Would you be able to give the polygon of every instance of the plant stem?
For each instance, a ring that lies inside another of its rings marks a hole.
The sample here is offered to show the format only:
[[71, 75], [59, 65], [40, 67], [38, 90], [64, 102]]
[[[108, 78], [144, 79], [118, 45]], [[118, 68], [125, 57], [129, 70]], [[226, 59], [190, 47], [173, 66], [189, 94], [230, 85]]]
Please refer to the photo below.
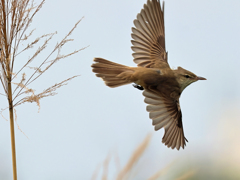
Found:
[[9, 104], [9, 109], [10, 121], [10, 125], [11, 141], [12, 155], [12, 159], [13, 175], [13, 180], [17, 180], [17, 171], [16, 160], [16, 156], [15, 139], [14, 122], [13, 109], [12, 94], [12, 90], [11, 83], [9, 80], [8, 85], [8, 94], [9, 100], [8, 98]]

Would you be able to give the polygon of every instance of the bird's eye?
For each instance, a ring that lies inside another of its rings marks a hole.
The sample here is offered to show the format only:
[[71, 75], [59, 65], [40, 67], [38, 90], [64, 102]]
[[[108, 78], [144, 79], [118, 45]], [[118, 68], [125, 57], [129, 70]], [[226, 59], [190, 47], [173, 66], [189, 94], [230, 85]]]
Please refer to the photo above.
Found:
[[190, 78], [190, 76], [188, 75], [184, 75], [185, 78]]

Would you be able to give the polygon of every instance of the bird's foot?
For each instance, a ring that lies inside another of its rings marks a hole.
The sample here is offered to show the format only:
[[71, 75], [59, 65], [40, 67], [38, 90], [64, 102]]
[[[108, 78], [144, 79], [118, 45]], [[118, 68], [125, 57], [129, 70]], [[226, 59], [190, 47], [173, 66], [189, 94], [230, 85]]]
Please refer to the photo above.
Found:
[[139, 89], [139, 90], [143, 90], [145, 89], [141, 86], [137, 84], [133, 84], [133, 87]]

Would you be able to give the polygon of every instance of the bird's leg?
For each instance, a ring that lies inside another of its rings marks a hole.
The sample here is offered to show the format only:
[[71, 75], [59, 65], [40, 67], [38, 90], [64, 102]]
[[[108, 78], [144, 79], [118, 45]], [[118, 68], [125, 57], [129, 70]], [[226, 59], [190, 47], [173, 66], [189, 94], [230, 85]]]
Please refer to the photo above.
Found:
[[139, 89], [139, 90], [143, 90], [145, 89], [141, 86], [137, 84], [133, 84], [133, 87]]

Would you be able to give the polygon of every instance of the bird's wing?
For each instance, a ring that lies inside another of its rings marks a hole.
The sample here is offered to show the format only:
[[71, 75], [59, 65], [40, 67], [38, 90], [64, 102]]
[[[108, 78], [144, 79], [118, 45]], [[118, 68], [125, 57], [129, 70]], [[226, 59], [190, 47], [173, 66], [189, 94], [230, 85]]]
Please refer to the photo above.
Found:
[[164, 18], [164, 2], [162, 9], [159, 0], [148, 0], [144, 7], [138, 15], [134, 22], [135, 27], [132, 28], [132, 32], [131, 37], [132, 35], [133, 40], [131, 41], [133, 46], [131, 47], [134, 52], [133, 54], [134, 60], [133, 60], [138, 66], [150, 68], [154, 68], [169, 67], [167, 60], [167, 54], [165, 48], [165, 41]]
[[184, 149], [187, 140], [184, 135], [182, 120], [182, 115], [179, 103], [179, 101], [163, 97], [160, 95], [156, 93], [149, 90], [144, 90], [143, 94], [145, 97], [145, 103], [150, 104], [147, 106], [147, 110], [150, 114], [150, 119], [154, 120], [153, 121], [152, 123], [155, 127], [156, 131], [164, 127], [165, 131], [162, 141], [165, 145], [172, 148], [173, 149], [175, 148], [179, 150], [181, 146]]

